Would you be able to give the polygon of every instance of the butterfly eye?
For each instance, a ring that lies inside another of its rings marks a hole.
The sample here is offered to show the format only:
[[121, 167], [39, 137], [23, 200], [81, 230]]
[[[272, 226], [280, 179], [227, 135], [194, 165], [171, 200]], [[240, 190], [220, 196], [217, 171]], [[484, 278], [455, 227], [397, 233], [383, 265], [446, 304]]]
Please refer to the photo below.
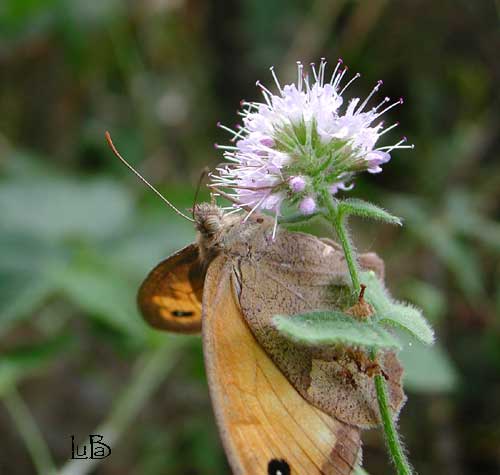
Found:
[[289, 475], [291, 474], [291, 470], [289, 465], [285, 460], [281, 459], [272, 459], [268, 464], [268, 475]]
[[177, 310], [171, 312], [172, 316], [177, 317], [181, 317], [179, 318], [186, 317], [190, 317], [194, 315], [194, 312], [190, 311], [181, 311]]

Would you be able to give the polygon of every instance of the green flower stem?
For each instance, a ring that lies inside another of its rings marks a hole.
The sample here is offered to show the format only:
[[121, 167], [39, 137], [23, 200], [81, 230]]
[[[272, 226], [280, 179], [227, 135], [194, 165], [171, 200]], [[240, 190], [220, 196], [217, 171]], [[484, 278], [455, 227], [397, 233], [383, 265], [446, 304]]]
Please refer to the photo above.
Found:
[[396, 468], [398, 475], [412, 475], [412, 470], [407, 459], [396, 429], [389, 404], [385, 380], [383, 376], [378, 373], [375, 377], [375, 384], [381, 417], [384, 431], [388, 448]]
[[336, 231], [345, 255], [346, 261], [351, 278], [354, 292], [358, 294], [361, 288], [355, 256], [355, 253], [351, 241], [347, 232], [343, 214], [338, 212], [335, 199], [331, 195], [329, 191], [325, 188], [322, 192], [322, 196], [328, 211], [328, 216]]
[[33, 416], [28, 407], [15, 386], [9, 390], [3, 397], [3, 401], [23, 440], [29, 453], [36, 470], [39, 475], [49, 475], [57, 473], [49, 450]]
[[[397, 470], [398, 475], [412, 475], [412, 470], [407, 460], [393, 420], [392, 413], [388, 402], [388, 398], [385, 380], [382, 375], [375, 375], [375, 384], [378, 402], [382, 421], [383, 428], [389, 451]], [[331, 221], [337, 233], [345, 255], [346, 261], [351, 278], [354, 292], [358, 293], [361, 289], [354, 249], [349, 237], [346, 227], [344, 215], [339, 209], [336, 201], [325, 187], [322, 191], [322, 197], [327, 209], [326, 217]], [[374, 353], [371, 357], [375, 357]]]

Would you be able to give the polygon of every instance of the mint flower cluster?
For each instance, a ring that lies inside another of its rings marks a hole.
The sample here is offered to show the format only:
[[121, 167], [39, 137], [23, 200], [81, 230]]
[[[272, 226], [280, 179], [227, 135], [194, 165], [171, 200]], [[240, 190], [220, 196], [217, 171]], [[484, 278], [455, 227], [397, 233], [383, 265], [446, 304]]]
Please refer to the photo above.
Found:
[[226, 196], [230, 197], [237, 209], [243, 208], [252, 213], [256, 210], [266, 210], [275, 214], [277, 219], [282, 213], [283, 203], [288, 202], [305, 215], [313, 214], [322, 203], [322, 196], [326, 188], [331, 195], [353, 188], [353, 177], [360, 172], [378, 173], [382, 171], [381, 165], [389, 161], [392, 150], [413, 147], [405, 144], [406, 137], [391, 145], [381, 147], [377, 145], [381, 136], [396, 127], [398, 122], [386, 127], [380, 117], [394, 107], [402, 103], [402, 98], [393, 102], [387, 97], [371, 106], [372, 98], [382, 86], [382, 81], [378, 82], [365, 99], [353, 98], [345, 106], [344, 93], [361, 74], [356, 74], [350, 80], [346, 79], [348, 68], [339, 60], [329, 80], [325, 80], [326, 62], [323, 58], [318, 67], [311, 65], [312, 76], [305, 73], [302, 63], [297, 63], [297, 83], [282, 86], [272, 67], [271, 72], [277, 89], [276, 94], [257, 81], [265, 102], [241, 102], [242, 124], [234, 129], [217, 124], [232, 134], [231, 145], [215, 145], [224, 151], [225, 163], [217, 168], [210, 178], [212, 188], [229, 190]]

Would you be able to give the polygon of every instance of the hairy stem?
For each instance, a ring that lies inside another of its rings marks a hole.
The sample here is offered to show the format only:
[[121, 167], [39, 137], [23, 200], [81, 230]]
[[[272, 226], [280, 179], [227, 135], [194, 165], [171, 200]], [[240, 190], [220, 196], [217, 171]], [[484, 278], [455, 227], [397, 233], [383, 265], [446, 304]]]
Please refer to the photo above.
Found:
[[328, 211], [328, 217], [335, 228], [345, 255], [346, 261], [352, 282], [354, 292], [359, 294], [360, 288], [360, 283], [356, 261], [354, 248], [348, 234], [344, 217], [341, 213], [338, 212], [335, 202], [335, 200], [331, 195], [327, 189], [323, 189], [322, 196]]
[[[375, 376], [375, 384], [378, 402], [385, 436], [389, 452], [396, 468], [398, 475], [412, 475], [412, 470], [407, 459], [394, 422], [388, 400], [387, 390], [385, 380], [383, 376], [379, 374]], [[351, 278], [354, 292], [359, 293], [361, 289], [354, 249], [348, 234], [343, 213], [339, 211], [336, 200], [331, 195], [326, 188], [322, 190], [322, 197], [327, 210], [326, 217], [334, 226], [338, 236], [344, 252], [346, 261]], [[359, 466], [358, 473], [364, 473], [363, 469]], [[373, 353], [371, 358], [375, 358], [375, 353]]]
[[3, 398], [4, 403], [20, 434], [24, 442], [36, 469], [36, 473], [40, 475], [48, 475], [55, 474], [55, 467], [50, 452], [31, 412], [16, 388], [12, 388], [5, 394]]
[[407, 459], [394, 422], [389, 404], [385, 380], [383, 376], [378, 373], [375, 377], [375, 384], [378, 401], [382, 422], [384, 432], [388, 449], [397, 470], [398, 475], [412, 475], [412, 470]]

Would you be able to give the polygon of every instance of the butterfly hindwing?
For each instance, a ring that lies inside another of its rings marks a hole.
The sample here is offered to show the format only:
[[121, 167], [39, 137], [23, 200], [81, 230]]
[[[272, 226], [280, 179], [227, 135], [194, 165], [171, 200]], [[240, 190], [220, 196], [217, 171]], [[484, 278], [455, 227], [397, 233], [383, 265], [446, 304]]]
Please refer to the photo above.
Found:
[[164, 260], [153, 269], [140, 287], [138, 294], [138, 304], [141, 312], [146, 321], [155, 328], [172, 332], [187, 333], [197, 333], [201, 331], [201, 305], [205, 273], [199, 257], [199, 252], [197, 244], [191, 244]]
[[[238, 295], [242, 313], [258, 342], [301, 395], [318, 408], [348, 424], [363, 428], [373, 427], [379, 424], [378, 406], [373, 379], [369, 371], [370, 367], [363, 360], [357, 361], [334, 352], [324, 351], [297, 344], [283, 337], [272, 324], [273, 315], [293, 315], [318, 310], [345, 309], [350, 293], [348, 285], [349, 276], [343, 253], [336, 244], [309, 235], [281, 230], [274, 241], [265, 246], [254, 246], [254, 252], [242, 257], [238, 264], [239, 291]], [[391, 408], [396, 415], [406, 400], [402, 388], [402, 368], [393, 352], [380, 352], [379, 363], [388, 380]], [[383, 261], [373, 253], [360, 255], [359, 263], [362, 268], [375, 270], [379, 276], [383, 276]]]

